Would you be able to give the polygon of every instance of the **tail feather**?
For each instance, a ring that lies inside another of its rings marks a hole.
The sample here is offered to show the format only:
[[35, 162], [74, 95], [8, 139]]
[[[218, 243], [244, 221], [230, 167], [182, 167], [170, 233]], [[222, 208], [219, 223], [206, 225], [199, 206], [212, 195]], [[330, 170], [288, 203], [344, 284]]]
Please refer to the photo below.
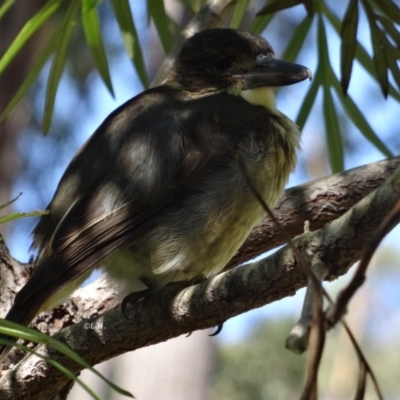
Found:
[[[77, 276], [75, 275], [75, 271], [66, 271], [71, 273], [61, 274], [60, 276], [44, 285], [40, 282], [41, 274], [34, 273], [30, 279], [17, 295], [15, 299], [12, 307], [4, 319], [27, 326], [38, 313], [42, 311], [49, 310], [61, 303], [76, 289], [86, 280], [92, 271], [85, 271]], [[0, 362], [5, 358], [12, 348], [7, 345], [0, 344]], [[0, 335], [0, 338], [5, 339], [9, 341], [16, 342], [18, 338], [4, 335]]]

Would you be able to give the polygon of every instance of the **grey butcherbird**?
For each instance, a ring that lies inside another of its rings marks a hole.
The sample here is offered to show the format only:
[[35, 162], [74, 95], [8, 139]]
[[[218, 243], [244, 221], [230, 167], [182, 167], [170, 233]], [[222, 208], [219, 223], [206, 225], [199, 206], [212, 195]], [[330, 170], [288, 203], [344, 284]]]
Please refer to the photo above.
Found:
[[[6, 319], [27, 325], [41, 310], [50, 309], [61, 302], [87, 278], [94, 268], [102, 268], [110, 279], [119, 285], [121, 293], [127, 294], [141, 286], [149, 294], [171, 282], [194, 280], [215, 275], [220, 272], [264, 216], [264, 211], [249, 189], [236, 158], [239, 152], [253, 183], [271, 209], [281, 194], [290, 173], [295, 167], [300, 134], [296, 125], [276, 108], [274, 88], [296, 83], [312, 76], [306, 67], [275, 59], [271, 45], [261, 37], [248, 32], [228, 29], [210, 29], [196, 34], [185, 42], [168, 76], [160, 86], [145, 91], [127, 102], [109, 115], [69, 164], [48, 207], [50, 214], [42, 216], [34, 231], [33, 246], [39, 250], [32, 276], [18, 294]], [[0, 354], [4, 357], [9, 348], [1, 347]]]

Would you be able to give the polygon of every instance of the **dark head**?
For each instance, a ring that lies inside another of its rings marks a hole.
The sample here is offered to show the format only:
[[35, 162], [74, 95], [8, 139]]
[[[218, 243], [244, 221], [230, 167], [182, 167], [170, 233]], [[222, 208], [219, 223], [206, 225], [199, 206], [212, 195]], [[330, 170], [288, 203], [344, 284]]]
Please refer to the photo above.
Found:
[[311, 77], [311, 72], [306, 68], [297, 64], [289, 63], [275, 59], [273, 50], [269, 43], [263, 38], [250, 32], [230, 29], [210, 29], [198, 33], [186, 40], [176, 59], [172, 72], [165, 83], [178, 87], [183, 90], [203, 93], [226, 92], [238, 95], [243, 91], [260, 87], [275, 87], [289, 85]]

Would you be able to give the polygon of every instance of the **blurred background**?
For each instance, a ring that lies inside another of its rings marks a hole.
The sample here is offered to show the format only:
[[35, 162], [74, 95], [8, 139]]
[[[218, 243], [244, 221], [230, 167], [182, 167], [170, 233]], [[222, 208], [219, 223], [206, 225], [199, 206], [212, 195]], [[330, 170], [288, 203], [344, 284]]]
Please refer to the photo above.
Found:
[[[131, 391], [140, 400], [188, 399], [192, 400], [291, 399], [298, 397], [302, 387], [306, 355], [293, 355], [284, 348], [285, 338], [300, 315], [304, 290], [300, 290], [296, 295], [228, 320], [219, 336], [211, 338], [206, 330], [123, 355], [98, 366], [99, 370], [120, 386]], [[77, 150], [111, 111], [145, 89], [136, 69], [127, 55], [118, 26], [108, 0], [97, 4], [110, 71], [114, 97], [110, 93], [96, 70], [78, 26], [72, 37], [66, 65], [58, 87], [51, 125], [47, 136], [43, 136], [42, 121], [51, 62], [47, 61], [28, 94], [0, 127], [0, 205], [24, 193], [6, 212], [13, 210], [24, 212], [45, 209], [67, 164]], [[400, 362], [398, 356], [400, 344], [400, 308], [399, 230], [395, 229], [385, 240], [375, 257], [366, 282], [351, 303], [347, 319], [377, 376], [386, 399], [398, 399], [400, 391]], [[390, 96], [385, 99], [377, 82], [373, 80], [356, 60], [348, 92], [376, 134], [393, 154], [399, 154], [400, 141], [398, 117], [400, 113], [398, 101]], [[348, 339], [339, 326], [328, 334], [319, 381], [321, 399], [351, 399], [356, 387], [358, 363]], [[324, 115], [323, 94], [320, 90], [302, 129], [302, 151], [297, 169], [290, 179], [289, 186], [300, 184], [332, 173], [332, 162]], [[344, 170], [386, 158], [354, 125], [341, 106], [340, 99], [333, 93], [333, 101], [340, 128]], [[165, 55], [158, 31], [149, 17], [147, 1], [131, 0], [130, 5], [138, 35], [149, 82], [153, 79]], [[15, 59], [12, 71], [7, 70], [0, 80], [0, 113], [11, 99], [52, 30], [50, 25], [37, 34]], [[298, 6], [277, 13], [262, 34], [272, 45], [278, 58], [282, 56], [295, 30], [307, 15], [304, 6]], [[0, 22], [1, 56], [28, 18], [41, 8], [45, 2], [38, 0], [17, 3]], [[30, 233], [36, 223], [35, 218], [26, 218], [0, 227], [13, 256], [22, 262], [30, 257]], [[170, 20], [170, 31], [177, 31], [187, 24], [204, 1], [164, 0], [165, 11]], [[310, 83], [306, 82], [279, 90], [277, 97], [278, 108], [292, 119], [297, 119]], [[295, 60], [315, 71], [319, 61], [318, 26], [314, 20]], [[330, 62], [335, 75], [340, 76], [340, 37], [328, 20], [324, 18]], [[371, 56], [372, 50], [369, 24], [364, 10], [360, 6], [357, 38]], [[245, 10], [240, 26], [248, 30], [265, 1], [240, 1]], [[82, 377], [103, 399], [123, 399], [89, 373], [83, 372]], [[338, 19], [342, 20], [349, 3], [325, 0], [325, 4]], [[325, 286], [333, 296], [344, 286], [349, 275]], [[90, 398], [80, 387], [75, 386], [70, 395], [70, 400]], [[376, 398], [369, 386], [366, 399]]]

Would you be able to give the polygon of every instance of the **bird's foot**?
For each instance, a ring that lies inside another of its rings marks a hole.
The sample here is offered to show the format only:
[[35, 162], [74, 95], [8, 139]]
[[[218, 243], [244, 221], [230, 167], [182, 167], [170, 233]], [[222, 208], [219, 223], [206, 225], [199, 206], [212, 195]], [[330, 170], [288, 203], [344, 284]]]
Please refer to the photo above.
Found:
[[128, 304], [133, 305], [137, 304], [141, 302], [145, 303], [146, 302], [151, 298], [154, 293], [155, 292], [151, 289], [147, 289], [137, 292], [133, 292], [126, 296], [123, 300], [121, 304], [121, 309], [124, 319], [128, 321], [130, 320], [126, 312], [126, 307], [127, 309]]

